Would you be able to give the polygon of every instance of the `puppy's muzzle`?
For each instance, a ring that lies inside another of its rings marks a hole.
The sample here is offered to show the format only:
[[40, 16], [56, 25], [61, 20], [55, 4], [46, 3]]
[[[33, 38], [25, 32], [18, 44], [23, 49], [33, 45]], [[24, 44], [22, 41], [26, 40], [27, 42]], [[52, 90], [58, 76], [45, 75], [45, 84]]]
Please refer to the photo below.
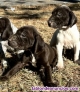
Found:
[[50, 27], [57, 28], [57, 27], [56, 23], [50, 20], [48, 20], [48, 26]]
[[14, 48], [18, 47], [17, 46], [16, 38], [13, 36], [14, 37], [10, 37], [8, 40], [8, 45]]

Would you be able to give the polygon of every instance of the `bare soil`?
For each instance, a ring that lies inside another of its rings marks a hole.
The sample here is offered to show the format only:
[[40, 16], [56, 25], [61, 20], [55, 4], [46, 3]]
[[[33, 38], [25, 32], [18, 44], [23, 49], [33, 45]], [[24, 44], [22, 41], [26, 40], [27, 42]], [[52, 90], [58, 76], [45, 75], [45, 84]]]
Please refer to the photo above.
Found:
[[[48, 27], [47, 21], [49, 18], [53, 9], [59, 5], [54, 5], [38, 6], [29, 6], [19, 5], [21, 6], [17, 5], [19, 6], [15, 6], [15, 11], [7, 10], [6, 11], [4, 7], [0, 7], [0, 16], [4, 16], [8, 17], [15, 26], [19, 28], [23, 26], [29, 25], [33, 25], [38, 31], [43, 38], [45, 42], [49, 44], [52, 36], [55, 30], [55, 29]], [[40, 79], [39, 75], [35, 72], [34, 72], [31, 70], [25, 68], [23, 69], [22, 69], [7, 81], [4, 82], [0, 81], [0, 92], [32, 92], [31, 87], [34, 86], [43, 86], [43, 84]], [[73, 87], [80, 87], [80, 66], [67, 59], [64, 62], [65, 67], [64, 69], [55, 71], [52, 75], [53, 78], [53, 82], [58, 83], [58, 86]], [[77, 17], [78, 19], [77, 26], [78, 24], [78, 28], [80, 31], [80, 4], [70, 4], [72, 5], [68, 5], [73, 11]], [[38, 92], [40, 91], [35, 91]]]

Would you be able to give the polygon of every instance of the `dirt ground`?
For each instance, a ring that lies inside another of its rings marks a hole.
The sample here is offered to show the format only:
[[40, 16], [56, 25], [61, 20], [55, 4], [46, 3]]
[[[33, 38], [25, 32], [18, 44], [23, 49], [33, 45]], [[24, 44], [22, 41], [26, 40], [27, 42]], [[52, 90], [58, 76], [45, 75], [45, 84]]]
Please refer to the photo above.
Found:
[[[53, 9], [59, 5], [54, 5], [38, 6], [25, 6], [21, 5], [19, 6], [15, 6], [15, 11], [7, 10], [5, 10], [5, 7], [0, 7], [0, 16], [4, 16], [8, 17], [15, 26], [19, 28], [26, 25], [33, 25], [38, 31], [43, 38], [45, 42], [47, 42], [49, 45], [53, 32], [54, 34], [55, 29], [48, 27], [47, 21], [50, 16]], [[31, 87], [34, 86], [43, 86], [43, 85], [38, 74], [37, 73], [32, 71], [28, 69], [22, 69], [7, 81], [3, 82], [0, 81], [0, 92], [32, 92]], [[54, 82], [58, 83], [58, 86], [73, 87], [80, 87], [80, 66], [67, 59], [64, 62], [65, 68], [61, 70], [55, 71], [52, 75], [53, 79], [53, 83]], [[68, 5], [73, 11], [77, 17], [78, 19], [77, 26], [78, 24], [78, 28], [80, 31], [80, 4], [70, 4], [72, 5]], [[40, 91], [36, 91], [36, 92], [40, 92]], [[41, 91], [41, 92], [45, 92], [43, 91]], [[71, 90], [70, 92], [72, 92]]]

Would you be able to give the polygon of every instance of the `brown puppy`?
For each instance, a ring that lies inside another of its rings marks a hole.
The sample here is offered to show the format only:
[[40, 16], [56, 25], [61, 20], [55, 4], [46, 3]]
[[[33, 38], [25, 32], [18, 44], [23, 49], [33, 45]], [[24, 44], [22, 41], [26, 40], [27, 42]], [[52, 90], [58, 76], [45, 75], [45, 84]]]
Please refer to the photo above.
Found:
[[13, 48], [17, 50], [23, 50], [27, 51], [25, 50], [30, 50], [34, 56], [36, 60], [36, 62], [35, 60], [38, 69], [40, 70], [42, 67], [42, 71], [45, 77], [45, 80], [44, 85], [47, 86], [56, 86], [52, 81], [52, 77], [51, 72], [52, 74], [51, 67], [55, 66], [56, 62], [55, 64], [57, 58], [57, 54], [55, 49], [50, 47], [48, 44], [46, 44], [35, 28], [32, 26], [25, 26], [21, 28], [17, 31], [17, 33], [11, 36], [8, 41], [9, 45]]

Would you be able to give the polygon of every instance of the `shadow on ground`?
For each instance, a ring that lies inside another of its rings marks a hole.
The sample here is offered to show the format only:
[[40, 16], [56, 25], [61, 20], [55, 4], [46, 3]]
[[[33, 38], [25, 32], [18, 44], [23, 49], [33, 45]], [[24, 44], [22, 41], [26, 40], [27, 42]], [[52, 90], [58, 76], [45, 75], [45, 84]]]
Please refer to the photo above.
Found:
[[[35, 6], [35, 7], [31, 7], [30, 9], [29, 7], [21, 7], [21, 8], [20, 7], [18, 11], [23, 11], [23, 12], [18, 12], [17, 14], [16, 12], [11, 12], [11, 11], [6, 10], [6, 7], [4, 6], [3, 7], [0, 7], [0, 8], [4, 9], [5, 15], [9, 16], [14, 17], [15, 19], [39, 19], [42, 18], [44, 15], [48, 15], [50, 13], [50, 11], [47, 12], [44, 12], [44, 11], [38, 12], [42, 8], [41, 6]], [[17, 10], [16, 10], [17, 11]]]

